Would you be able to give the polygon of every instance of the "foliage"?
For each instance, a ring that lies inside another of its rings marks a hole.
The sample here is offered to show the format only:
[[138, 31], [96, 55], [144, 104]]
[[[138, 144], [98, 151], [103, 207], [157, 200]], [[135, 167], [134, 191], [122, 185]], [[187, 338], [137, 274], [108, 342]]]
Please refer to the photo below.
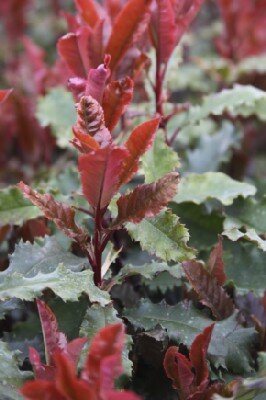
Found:
[[265, 277], [266, 246], [265, 159], [266, 86], [265, 39], [265, 0], [219, 0], [215, 2], [196, 0], [12, 0], [0, 2], [0, 277], [0, 396], [4, 400], [38, 399], [155, 400], [261, 399], [265, 397], [266, 306]]

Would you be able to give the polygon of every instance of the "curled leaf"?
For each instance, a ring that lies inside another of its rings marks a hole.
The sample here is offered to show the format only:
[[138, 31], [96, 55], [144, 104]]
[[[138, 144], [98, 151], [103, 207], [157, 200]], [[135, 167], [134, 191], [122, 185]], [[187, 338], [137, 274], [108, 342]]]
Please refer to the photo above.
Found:
[[201, 263], [193, 260], [182, 263], [183, 267], [188, 279], [191, 284], [193, 288], [199, 296], [202, 303], [211, 309], [213, 314], [218, 320], [222, 320], [229, 317], [233, 313], [234, 309], [234, 305], [231, 299], [227, 294], [223, 288], [218, 283], [215, 277], [211, 276], [203, 266]]

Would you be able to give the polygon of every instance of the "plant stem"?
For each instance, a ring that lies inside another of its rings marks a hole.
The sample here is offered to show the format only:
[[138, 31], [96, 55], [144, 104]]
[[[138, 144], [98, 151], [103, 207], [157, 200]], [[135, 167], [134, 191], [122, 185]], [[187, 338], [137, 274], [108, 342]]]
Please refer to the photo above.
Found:
[[94, 236], [93, 240], [94, 250], [94, 258], [93, 262], [94, 276], [94, 281], [95, 285], [100, 286], [102, 281], [101, 277], [102, 257], [101, 241], [102, 221], [102, 213], [100, 208], [99, 205], [96, 209], [95, 214], [95, 219]]

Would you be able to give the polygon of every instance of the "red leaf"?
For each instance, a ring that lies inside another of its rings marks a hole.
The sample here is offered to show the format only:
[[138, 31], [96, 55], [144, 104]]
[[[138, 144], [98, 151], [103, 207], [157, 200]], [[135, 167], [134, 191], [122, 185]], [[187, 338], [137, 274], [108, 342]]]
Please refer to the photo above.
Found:
[[106, 80], [108, 79], [109, 71], [102, 63], [97, 69], [90, 69], [88, 75], [85, 95], [89, 95], [95, 99], [99, 103], [101, 103], [105, 87]]
[[26, 198], [30, 200], [31, 202], [42, 210], [46, 218], [52, 220], [56, 225], [59, 229], [63, 231], [65, 235], [69, 236], [71, 239], [75, 240], [79, 243], [81, 247], [86, 248], [88, 240], [88, 235], [83, 229], [76, 225], [75, 220], [75, 210], [71, 207], [65, 204], [58, 202], [49, 194], [45, 194], [43, 195], [32, 189], [27, 185], [21, 182], [17, 186], [20, 188]]
[[89, 53], [89, 38], [91, 34], [90, 29], [86, 27], [80, 27], [76, 33], [69, 33], [60, 38], [57, 43], [57, 48], [60, 55], [66, 63], [70, 70], [77, 76], [83, 78], [87, 78], [87, 72], [90, 66]]
[[174, 388], [178, 390], [184, 397], [181, 398], [186, 398], [189, 394], [191, 390], [191, 386], [194, 380], [194, 375], [191, 370], [192, 366], [189, 360], [183, 354], [179, 353], [178, 347], [173, 346], [169, 347], [165, 355], [164, 362], [164, 368], [166, 372], [167, 377], [172, 380]]
[[167, 63], [177, 43], [176, 36], [177, 31], [177, 27], [175, 21], [175, 15], [173, 6], [171, 0], [157, 0], [157, 8], [152, 18], [152, 23], [151, 25], [155, 35], [154, 42], [161, 63]]
[[113, 389], [114, 381], [122, 372], [122, 351], [124, 343], [124, 326], [120, 323], [118, 324], [110, 325], [100, 330], [93, 339], [90, 346], [89, 354], [82, 373], [82, 378], [88, 381], [95, 392], [100, 394]]
[[75, 0], [76, 7], [82, 18], [90, 27], [94, 27], [96, 25], [100, 18], [97, 8], [97, 6], [94, 0]]
[[177, 45], [183, 35], [186, 31], [199, 11], [204, 1], [205, 0], [172, 0], [176, 11], [176, 17], [177, 37], [176, 35]]
[[40, 356], [39, 354], [34, 348], [30, 347], [29, 350], [29, 359], [31, 364], [33, 368], [35, 378], [40, 379], [44, 379], [49, 381], [53, 381], [54, 379], [54, 373], [55, 369], [54, 366], [46, 365], [41, 362]]
[[13, 89], [8, 89], [10, 90], [0, 90], [0, 104], [6, 100], [9, 96], [11, 93]]
[[26, 382], [20, 390], [21, 394], [23, 395], [25, 400], [67, 400], [64, 396], [60, 394], [54, 385], [54, 384], [55, 383], [44, 380], [37, 379], [39, 380]]
[[176, 194], [179, 177], [178, 173], [173, 172], [166, 175], [154, 183], [139, 185], [129, 194], [121, 196], [117, 202], [118, 210], [118, 215], [114, 223], [113, 227], [119, 226], [126, 222], [130, 221], [136, 223], [140, 222], [144, 218], [152, 217], [158, 214]]
[[92, 150], [98, 150], [100, 147], [99, 143], [91, 136], [78, 130], [77, 128], [73, 127], [73, 132], [75, 137], [71, 142], [78, 150], [84, 153], [90, 152]]
[[201, 263], [193, 260], [182, 263], [183, 267], [186, 274], [193, 288], [199, 296], [202, 303], [211, 309], [213, 314], [218, 320], [222, 320], [228, 317], [233, 313], [234, 309], [234, 305], [231, 299], [227, 294], [223, 288], [218, 284], [217, 280], [208, 273]]
[[124, 7], [123, 7], [118, 15], [115, 20], [111, 36], [107, 45], [105, 53], [111, 55], [110, 69], [113, 70], [117, 65], [125, 53], [138, 39], [145, 30], [148, 22], [147, 15], [149, 11], [149, 7], [152, 1], [153, 0], [128, 0]]
[[55, 385], [58, 390], [64, 397], [64, 399], [79, 400], [83, 400], [94, 399], [92, 386], [81, 380], [76, 377], [76, 369], [74, 364], [65, 354], [61, 352], [57, 352], [54, 356], [56, 368]]
[[67, 344], [67, 353], [69, 357], [73, 362], [76, 366], [82, 349], [87, 341], [87, 339], [85, 338], [77, 338], [68, 343]]
[[57, 44], [57, 48], [60, 55], [64, 60], [72, 72], [79, 77], [86, 78], [86, 71], [84, 67], [80, 52], [79, 51], [77, 34], [73, 33], [68, 33], [59, 39]]
[[79, 171], [81, 176], [81, 180], [83, 193], [92, 207], [100, 207], [101, 210], [106, 207], [110, 202], [112, 198], [119, 188], [119, 174], [123, 164], [128, 154], [127, 150], [125, 149], [114, 147], [106, 147], [106, 148], [97, 150], [97, 151], [82, 155], [79, 158]]
[[105, 0], [104, 5], [108, 12], [108, 13], [112, 20], [114, 20], [119, 13], [122, 7], [122, 1], [120, 0]]
[[215, 324], [213, 324], [205, 328], [203, 332], [196, 336], [191, 346], [189, 356], [191, 362], [195, 370], [196, 380], [196, 385], [199, 386], [201, 390], [206, 388], [209, 382], [209, 372], [208, 365], [206, 357], [208, 348], [210, 343], [212, 332]]
[[105, 123], [106, 127], [111, 131], [112, 131], [119, 121], [120, 117], [124, 113], [126, 108], [131, 103], [133, 96], [133, 81], [128, 77], [127, 77], [119, 81], [113, 81], [109, 83], [104, 92], [103, 102], [102, 106], [104, 111]]
[[56, 318], [54, 314], [47, 304], [38, 298], [36, 301], [38, 309], [40, 319], [41, 323], [45, 346], [46, 357], [46, 361], [48, 365], [53, 365], [53, 353], [59, 349], [64, 350], [67, 345], [67, 341], [66, 337], [63, 333], [59, 332], [58, 326]]
[[218, 242], [214, 247], [211, 252], [208, 262], [208, 270], [210, 274], [211, 275], [216, 278], [218, 283], [222, 286], [225, 282], [227, 278], [224, 269], [224, 265], [222, 257], [223, 253], [223, 247], [222, 243], [223, 239], [221, 235], [219, 235]]
[[90, 38], [89, 46], [88, 50], [91, 67], [95, 68], [100, 64], [101, 64], [103, 59], [104, 53], [105, 38], [106, 32], [105, 33], [106, 20], [104, 19], [100, 19], [94, 27], [91, 33]]
[[137, 172], [139, 164], [139, 160], [142, 155], [147, 151], [152, 144], [161, 118], [156, 118], [154, 119], [143, 123], [135, 128], [132, 132], [129, 138], [125, 144], [126, 149], [129, 151], [129, 155], [124, 165], [120, 175], [120, 180], [121, 184], [125, 184], [130, 181], [133, 175]]

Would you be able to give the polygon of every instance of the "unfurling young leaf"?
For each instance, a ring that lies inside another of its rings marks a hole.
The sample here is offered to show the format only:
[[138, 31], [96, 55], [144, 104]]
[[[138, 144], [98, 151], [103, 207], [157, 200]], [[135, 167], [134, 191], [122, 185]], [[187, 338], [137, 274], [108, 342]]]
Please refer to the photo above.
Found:
[[153, 217], [159, 213], [165, 207], [175, 194], [177, 190], [177, 184], [179, 180], [179, 174], [174, 172], [168, 174], [154, 183], [141, 185], [137, 187], [129, 194], [121, 196], [117, 202], [118, 210], [118, 215], [114, 223], [114, 228], [127, 222], [132, 222], [137, 223], [146, 217], [146, 218]]
[[227, 294], [223, 288], [217, 281], [217, 279], [213, 276], [205, 269], [201, 263], [193, 260], [182, 263], [183, 267], [189, 281], [194, 289], [198, 295], [202, 303], [211, 309], [213, 314], [218, 320], [222, 320], [229, 317], [233, 313], [234, 309], [234, 305], [231, 299]]

